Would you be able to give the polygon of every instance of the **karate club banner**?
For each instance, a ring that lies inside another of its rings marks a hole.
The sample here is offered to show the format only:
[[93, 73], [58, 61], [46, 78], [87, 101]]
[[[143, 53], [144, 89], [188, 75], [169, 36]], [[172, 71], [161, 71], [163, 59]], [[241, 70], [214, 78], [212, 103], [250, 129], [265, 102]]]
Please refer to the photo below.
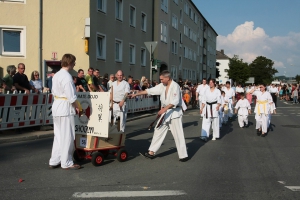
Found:
[[96, 136], [99, 137], [108, 137], [109, 129], [109, 112], [110, 104], [109, 106], [110, 96], [110, 92], [78, 92], [77, 95], [77, 102], [81, 111], [78, 113], [76, 113], [75, 120], [75, 132], [76, 134]]

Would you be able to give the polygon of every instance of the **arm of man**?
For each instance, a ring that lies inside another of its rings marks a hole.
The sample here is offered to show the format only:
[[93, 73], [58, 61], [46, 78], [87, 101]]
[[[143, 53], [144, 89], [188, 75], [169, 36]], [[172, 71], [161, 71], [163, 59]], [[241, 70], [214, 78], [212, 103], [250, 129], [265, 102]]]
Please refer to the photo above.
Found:
[[130, 92], [130, 87], [128, 83], [126, 83], [125, 86], [125, 93], [123, 98], [121, 102], [120, 100], [119, 107], [120, 105], [120, 109], [124, 104], [127, 99]]

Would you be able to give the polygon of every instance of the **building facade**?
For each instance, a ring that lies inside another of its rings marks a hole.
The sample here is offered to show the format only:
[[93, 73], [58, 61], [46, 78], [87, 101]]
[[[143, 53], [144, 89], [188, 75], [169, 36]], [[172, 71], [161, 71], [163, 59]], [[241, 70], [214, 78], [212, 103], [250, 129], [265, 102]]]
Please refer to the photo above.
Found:
[[64, 53], [73, 53], [77, 57], [75, 71], [71, 74], [75, 76], [78, 69], [86, 70], [90, 67], [99, 69], [101, 74], [108, 73], [115, 73], [118, 69], [122, 69], [126, 76], [130, 75], [139, 80], [143, 76], [150, 77], [150, 54], [143, 42], [158, 41], [152, 58], [160, 60], [159, 69], [153, 72], [153, 80], [159, 80], [159, 72], [166, 69], [172, 71], [172, 76], [176, 81], [180, 78], [195, 82], [205, 78], [215, 78], [216, 40], [217, 34], [191, 0], [93, 0], [89, 1], [75, 0], [54, 0], [48, 1], [38, 0], [34, 1], [24, 0], [0, 0], [0, 76], [5, 75], [6, 65], [25, 63], [26, 67], [25, 73], [29, 76], [33, 70], [38, 70], [43, 80], [51, 69], [60, 67], [60, 59]]
[[[215, 78], [216, 72], [216, 67], [215, 63], [216, 59], [216, 40], [217, 34], [204, 17], [199, 10], [191, 0], [155, 0], [154, 19], [154, 40], [159, 42], [154, 53], [154, 57], [160, 61], [160, 71], [167, 69], [171, 71], [174, 80], [189, 80], [193, 83], [199, 81], [203, 78]], [[158, 73], [156, 73], [153, 78], [158, 80]]]
[[220, 75], [217, 79], [218, 82], [219, 80], [219, 84], [225, 84], [227, 80], [228, 81], [229, 81], [229, 77], [227, 71], [229, 68], [229, 60], [230, 58], [226, 55], [225, 54], [223, 48], [221, 51], [217, 51], [217, 53], [216, 57], [217, 61], [219, 64], [218, 68], [220, 73], [218, 74]]

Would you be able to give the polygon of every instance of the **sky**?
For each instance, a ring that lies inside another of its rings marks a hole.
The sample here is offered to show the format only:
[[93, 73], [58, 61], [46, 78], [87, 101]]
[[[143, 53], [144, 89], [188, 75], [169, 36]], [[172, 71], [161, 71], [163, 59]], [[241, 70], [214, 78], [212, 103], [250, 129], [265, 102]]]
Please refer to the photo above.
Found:
[[229, 56], [237, 55], [245, 61], [250, 63], [258, 56], [264, 56], [274, 61], [274, 67], [279, 71], [275, 76], [284, 75], [290, 77], [295, 77], [295, 75], [300, 74], [300, 0], [192, 0], [209, 23], [218, 34], [217, 41], [217, 50], [224, 49], [225, 54]]

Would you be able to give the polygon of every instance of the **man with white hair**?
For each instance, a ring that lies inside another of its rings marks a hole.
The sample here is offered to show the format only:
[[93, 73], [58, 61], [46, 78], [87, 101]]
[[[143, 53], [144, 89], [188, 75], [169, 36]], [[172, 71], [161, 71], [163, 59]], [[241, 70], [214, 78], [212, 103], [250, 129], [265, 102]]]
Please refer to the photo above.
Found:
[[147, 89], [136, 94], [131, 95], [132, 98], [138, 95], [143, 95], [147, 94], [152, 95], [160, 95], [161, 104], [161, 108], [158, 114], [158, 121], [156, 125], [152, 141], [148, 151], [144, 153], [140, 153], [142, 156], [153, 159], [162, 144], [167, 133], [170, 128], [175, 142], [179, 157], [179, 161], [184, 162], [188, 160], [188, 156], [185, 141], [182, 123], [182, 114], [183, 116], [182, 107], [182, 97], [180, 87], [176, 82], [171, 79], [171, 75], [169, 71], [165, 70], [160, 75], [160, 79], [161, 83], [153, 88]]

